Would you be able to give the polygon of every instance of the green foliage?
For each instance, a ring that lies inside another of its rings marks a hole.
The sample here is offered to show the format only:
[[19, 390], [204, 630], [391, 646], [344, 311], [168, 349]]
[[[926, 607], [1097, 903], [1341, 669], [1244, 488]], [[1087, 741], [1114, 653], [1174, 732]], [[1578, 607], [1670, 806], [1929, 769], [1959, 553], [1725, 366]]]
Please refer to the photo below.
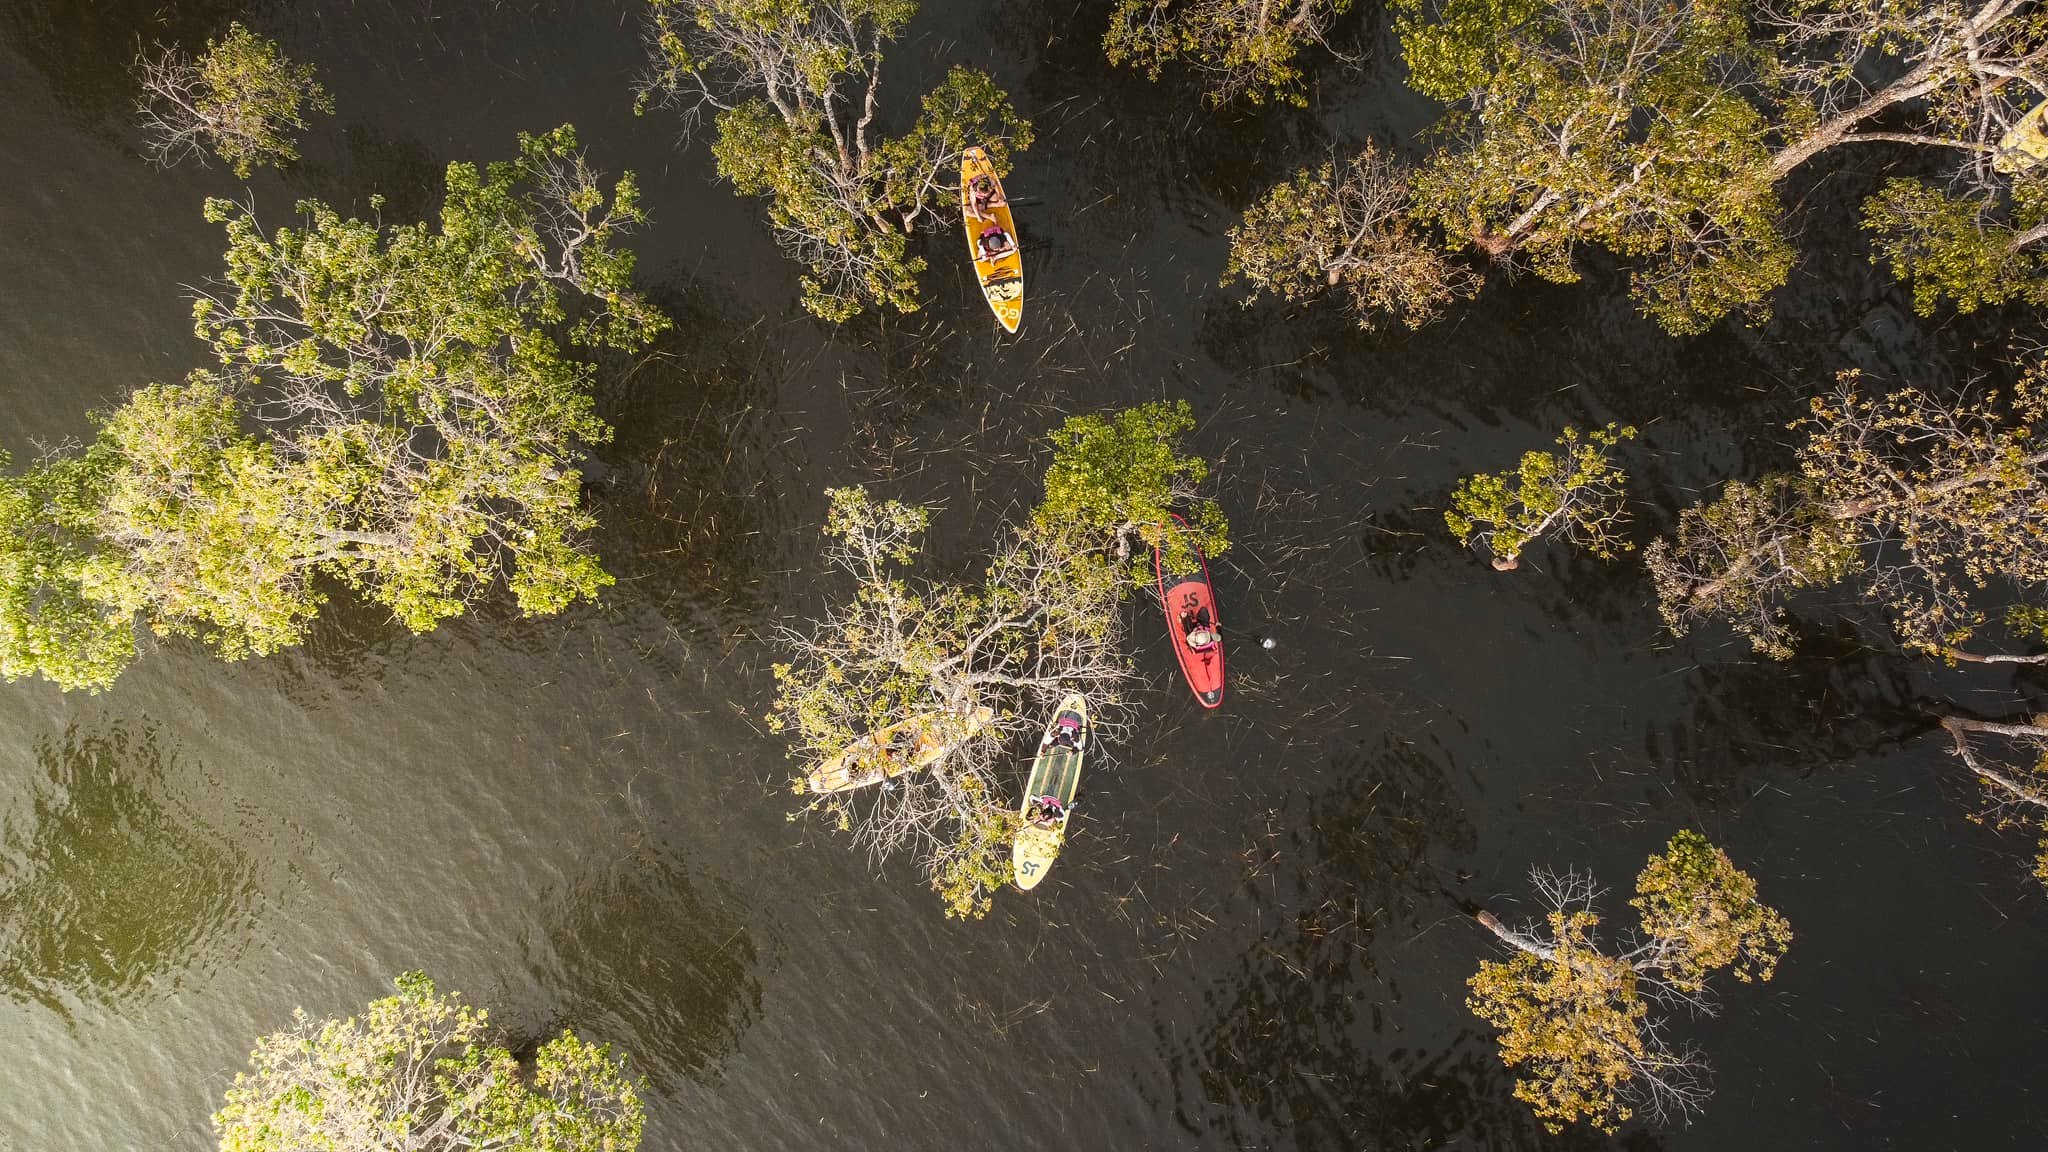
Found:
[[939, 849], [930, 865], [930, 886], [945, 903], [947, 918], [980, 919], [990, 910], [994, 893], [1013, 882], [1014, 870], [1011, 848], [1023, 820], [1016, 811], [990, 798], [982, 798], [959, 823], [953, 840]]
[[1140, 68], [1155, 82], [1168, 65], [1185, 64], [1205, 76], [1210, 103], [1220, 105], [1240, 95], [1255, 105], [1271, 100], [1306, 107], [1307, 95], [1297, 57], [1312, 44], [1319, 44], [1331, 24], [1351, 7], [1351, 0], [1292, 0], [1286, 4], [1265, 0], [1118, 0], [1102, 43], [1109, 63]]
[[2027, 245], [2023, 235], [2048, 223], [2048, 180], [2035, 175], [2015, 181], [2011, 190], [2012, 212], [2006, 221], [1991, 216], [1995, 205], [1983, 199], [1956, 195], [1921, 181], [1894, 178], [1864, 204], [1863, 228], [1878, 235], [1872, 261], [1888, 263], [1894, 275], [1912, 286], [1916, 313], [1930, 316], [1944, 299], [1962, 314], [2020, 298], [2035, 304], [2048, 303], [2048, 268], [2041, 253]]
[[211, 41], [198, 63], [204, 86], [199, 109], [210, 126], [218, 153], [242, 179], [250, 176], [256, 166], [294, 162], [299, 155], [286, 129], [304, 130], [307, 110], [333, 114], [332, 99], [315, 80], [312, 66], [295, 64], [281, 54], [276, 44], [234, 22], [220, 41]]
[[899, 228], [881, 226], [864, 214], [861, 200], [845, 196], [832, 171], [818, 164], [820, 124], [790, 125], [764, 100], [751, 100], [718, 115], [713, 150], [719, 172], [740, 194], [770, 196], [769, 217], [787, 251], [808, 257], [812, 273], [801, 278], [803, 307], [821, 318], [840, 324], [875, 306], [888, 306], [903, 314], [919, 309], [917, 278], [927, 266], [923, 258], [910, 254], [907, 235]]
[[917, 280], [926, 263], [911, 253], [907, 234], [957, 204], [959, 161], [966, 147], [981, 144], [999, 173], [1007, 173], [1012, 151], [1029, 147], [1033, 130], [984, 72], [958, 66], [920, 103], [920, 113], [907, 130], [891, 138], [874, 131], [884, 45], [895, 38], [918, 8], [914, 0], [651, 0], [646, 34], [655, 71], [643, 84], [640, 106], [656, 101], [677, 106], [690, 126], [709, 111], [716, 131], [712, 146], [719, 173], [742, 195], [767, 196], [777, 246], [808, 269], [802, 281], [804, 307], [822, 318], [841, 323], [875, 306], [907, 313], [919, 308]]
[[1735, 866], [1725, 852], [1694, 831], [1682, 830], [1672, 838], [1663, 854], [1654, 856], [1637, 879], [1637, 894], [1630, 902], [1641, 918], [1644, 934], [1657, 944], [1661, 977], [1680, 992], [1699, 993], [1711, 973], [1727, 967], [1742, 982], [1769, 980], [1791, 940], [1790, 926], [1779, 913], [1758, 901], [1756, 881]]
[[1835, 390], [1812, 400], [1809, 414], [1789, 426], [1800, 435], [1797, 475], [1766, 476], [1754, 485], [1730, 484], [1719, 500], [1682, 512], [1675, 540], [1658, 542], [1646, 553], [1666, 620], [1681, 633], [1697, 617], [1726, 618], [1762, 652], [1782, 659], [1792, 652], [1781, 607], [1796, 590], [1858, 579], [1867, 598], [1883, 606], [1903, 647], [1925, 655], [1946, 658], [1987, 621], [1983, 591], [1995, 585], [2031, 590], [2048, 584], [2048, 449], [2040, 444], [2041, 423], [2048, 417], [2048, 368], [2036, 363], [2007, 394], [1945, 398], [1911, 387], [1868, 396], [1854, 370], [1840, 374]]
[[1683, 635], [1698, 617], [1724, 618], [1762, 654], [1782, 660], [1791, 657], [1790, 633], [1780, 607], [1784, 599], [1799, 590], [1836, 584], [1863, 566], [1853, 528], [1822, 515], [1796, 478], [1773, 474], [1752, 483], [1729, 482], [1716, 500], [1683, 510], [1675, 536], [1653, 542], [1644, 557], [1657, 589], [1661, 614], [1675, 634]]
[[2013, 605], [2006, 610], [2005, 623], [2009, 630], [2028, 639], [2048, 642], [2048, 607], [2029, 605]]
[[309, 66], [296, 64], [282, 54], [275, 43], [235, 23], [195, 61], [171, 49], [137, 60], [143, 125], [151, 152], [166, 165], [209, 147], [241, 177], [247, 179], [258, 166], [287, 164], [299, 158], [291, 133], [305, 129], [307, 112], [333, 113], [334, 105]]
[[1348, 161], [1299, 170], [1293, 178], [1270, 188], [1229, 232], [1230, 252], [1222, 284], [1242, 278], [1252, 289], [1247, 306], [1267, 291], [1290, 301], [1313, 298], [1341, 285], [1347, 292], [1360, 327], [1370, 330], [1390, 315], [1412, 330], [1438, 317], [1452, 301], [1476, 294], [1482, 278], [1450, 258], [1429, 229], [1410, 216], [1410, 172], [1370, 146]]
[[987, 912], [994, 889], [1010, 880], [1008, 849], [1017, 826], [1014, 813], [999, 798], [1015, 765], [1001, 756], [1001, 736], [1039, 730], [1045, 707], [1074, 691], [1086, 696], [1097, 715], [1120, 707], [1117, 688], [1131, 673], [1121, 650], [1120, 601], [1132, 585], [1103, 542], [1086, 543], [1075, 533], [1005, 532], [979, 581], [936, 580], [909, 571], [920, 558], [928, 512], [852, 488], [831, 490], [823, 566], [852, 580], [853, 591], [804, 631], [785, 629], [779, 640], [790, 658], [773, 666], [778, 690], [768, 726], [788, 738], [802, 796], [812, 772], [863, 746], [873, 735], [907, 722], [941, 731], [933, 761], [878, 788], [826, 791], [804, 801], [803, 812], [823, 812], [877, 859], [906, 848], [916, 849], [929, 883], [953, 916], [977, 917]]
[[82, 572], [87, 593], [126, 620], [141, 615], [158, 634], [201, 638], [227, 659], [268, 654], [298, 642], [323, 601], [309, 580], [323, 545], [323, 529], [366, 479], [309, 462], [303, 470], [285, 465], [270, 446], [240, 431], [241, 412], [216, 379], [197, 373], [187, 385], [145, 387], [100, 422], [99, 435], [85, 453], [84, 472], [100, 479], [92, 497], [94, 530], [102, 546]]
[[933, 695], [933, 673], [956, 653], [980, 608], [979, 599], [966, 589], [950, 584], [914, 587], [887, 566], [912, 566], [920, 557], [929, 511], [895, 501], [875, 502], [862, 487], [828, 489], [829, 508], [824, 536], [845, 546], [857, 579], [856, 602], [862, 620], [809, 662], [774, 665], [778, 694], [766, 721], [771, 731], [788, 735], [824, 760], [863, 737], [910, 717], [940, 710], [946, 701]]
[[1580, 1120], [1610, 1134], [1645, 1105], [1655, 1115], [1682, 1115], [1698, 1108], [1707, 1096], [1702, 1067], [1690, 1053], [1666, 1047], [1661, 1023], [1649, 1015], [1653, 1000], [1674, 996], [1697, 1007], [1707, 1007], [1707, 977], [1729, 967], [1742, 982], [1770, 980], [1792, 937], [1784, 917], [1758, 901], [1756, 883], [1704, 837], [1689, 830], [1679, 832], [1638, 876], [1633, 906], [1642, 916], [1641, 942], [1627, 953], [1609, 954], [1592, 936], [1601, 919], [1591, 911], [1593, 882], [1583, 874], [1535, 874], [1555, 908], [1547, 917], [1548, 933], [1515, 931], [1484, 913], [1479, 920], [1516, 951], [1507, 961], [1484, 961], [1469, 982], [1468, 1008], [1497, 1030], [1503, 1064], [1517, 1071], [1515, 1093], [1553, 1133]]
[[1764, 298], [1789, 272], [1793, 253], [1780, 231], [1765, 116], [1729, 86], [1730, 71], [1756, 55], [1743, 21], [1726, 3], [1673, 8], [1610, 5], [1591, 0], [1449, 0], [1431, 9], [1407, 0], [1396, 23], [1415, 87], [1434, 98], [1472, 109], [1448, 117], [1440, 131], [1446, 138], [1415, 179], [1414, 215], [1439, 227], [1450, 243], [1500, 255], [1513, 252], [1539, 275], [1560, 283], [1576, 281], [1576, 250], [1589, 242], [1634, 259], [1633, 290], [1643, 310], [1675, 334], [1697, 334], [1732, 312], [1760, 313]]
[[[1049, 536], [1073, 533], [1076, 540], [1107, 543], [1132, 560], [1134, 579], [1142, 585], [1153, 581], [1150, 550], [1164, 544], [1168, 566], [1181, 570], [1194, 564], [1193, 546], [1214, 557], [1229, 547], [1227, 520], [1213, 500], [1196, 497], [1196, 487], [1208, 476], [1208, 461], [1181, 452], [1182, 438], [1195, 426], [1191, 408], [1185, 401], [1155, 401], [1105, 417], [1091, 414], [1071, 417], [1051, 436], [1055, 456], [1045, 475], [1045, 495], [1031, 516], [1034, 529]], [[1173, 511], [1180, 511], [1189, 523], [1190, 533], [1169, 531]], [[1132, 540], [1142, 543], [1143, 551], [1133, 556]]]
[[500, 1148], [522, 1152], [633, 1152], [645, 1126], [639, 1080], [628, 1073], [625, 1060], [566, 1031], [538, 1047], [529, 1077], [508, 1049], [489, 1040], [487, 1014], [439, 992], [424, 974], [412, 971], [396, 979], [398, 995], [372, 1002], [363, 1015], [317, 1023], [298, 1011], [293, 1028], [261, 1039], [213, 1118], [223, 1152], [376, 1152], [399, 1147], [414, 1152], [456, 1152], [461, 1149]]
[[[778, 692], [767, 725], [789, 740], [805, 812], [824, 812], [877, 858], [911, 846], [951, 917], [979, 918], [1012, 874], [1010, 851], [1020, 820], [996, 783], [1015, 769], [998, 755], [1002, 736], [1038, 731], [1047, 708], [1070, 693], [1083, 694], [1097, 718], [1121, 708], [1118, 689], [1131, 672], [1122, 650], [1120, 605], [1135, 587], [1153, 582], [1151, 557], [1131, 554], [1133, 543], [1164, 542], [1171, 563], [1192, 563], [1192, 542], [1218, 553], [1228, 546], [1227, 526], [1214, 503], [1194, 497], [1208, 464], [1180, 450], [1194, 419], [1187, 404], [1155, 402], [1108, 416], [1073, 416], [1054, 435], [1044, 497], [1022, 529], [1004, 529], [980, 580], [941, 580], [915, 575], [930, 513], [856, 488], [830, 489], [822, 566], [852, 580], [853, 590], [804, 631], [785, 629], [779, 640], [790, 658], [773, 666]], [[877, 789], [812, 790], [811, 773], [874, 747], [874, 736], [901, 725], [939, 731], [932, 762]], [[1168, 533], [1164, 526], [1174, 508], [1185, 508], [1192, 530]]]
[[1515, 471], [1466, 477], [1456, 486], [1445, 523], [1463, 546], [1478, 541], [1493, 554], [1496, 569], [1513, 569], [1527, 544], [1555, 533], [1603, 560], [1634, 547], [1618, 534], [1627, 517], [1622, 505], [1624, 474], [1608, 456], [1620, 440], [1634, 438], [1636, 429], [1610, 424], [1583, 434], [1567, 426], [1556, 441], [1562, 452], [1527, 452]]
[[[643, 218], [630, 174], [605, 193], [567, 128], [522, 138], [517, 162], [450, 165], [440, 223], [387, 226], [344, 217], [316, 200], [300, 203], [305, 226], [265, 233], [246, 206], [209, 200], [206, 214], [227, 231], [226, 281], [194, 304], [197, 334], [210, 344], [221, 368], [178, 385], [150, 385], [98, 420], [99, 434], [81, 454], [47, 460], [18, 480], [0, 480], [0, 676], [43, 675], [67, 687], [103, 688], [133, 655], [132, 621], [139, 617], [160, 635], [199, 637], [227, 659], [273, 652], [298, 642], [321, 605], [320, 576], [367, 594], [413, 630], [427, 631], [502, 581], [527, 614], [555, 613], [612, 582], [582, 537], [594, 522], [582, 505], [577, 457], [611, 434], [591, 399], [593, 369], [564, 346], [636, 348], [668, 323], [632, 291], [633, 256], [615, 241]], [[261, 415], [262, 436], [242, 430]]]
[[456, 614], [501, 575], [526, 614], [551, 614], [611, 583], [580, 536], [594, 523], [582, 506], [575, 456], [610, 436], [591, 399], [592, 365], [571, 358], [550, 331], [568, 320], [564, 285], [597, 303], [567, 329], [571, 344], [632, 349], [665, 327], [666, 319], [631, 293], [632, 255], [612, 246], [617, 236], [644, 219], [632, 177], [622, 178], [607, 198], [581, 161], [573, 130], [565, 126], [542, 136], [520, 136], [521, 159], [488, 165], [450, 164], [439, 228], [423, 223], [390, 227], [344, 218], [317, 200], [300, 202], [307, 226], [264, 233], [246, 207], [209, 200], [208, 217], [226, 228], [229, 295], [201, 297], [195, 306], [197, 329], [229, 370], [270, 380], [282, 403], [306, 416], [281, 451], [312, 466], [347, 498], [337, 530], [344, 575], [418, 632]]
[[64, 689], [98, 691], [110, 685], [136, 655], [132, 619], [88, 594], [85, 573], [96, 549], [93, 538], [94, 494], [102, 482], [82, 459], [59, 457], [18, 476], [9, 473], [9, 457], [0, 451], [0, 678], [10, 680], [39, 675]]

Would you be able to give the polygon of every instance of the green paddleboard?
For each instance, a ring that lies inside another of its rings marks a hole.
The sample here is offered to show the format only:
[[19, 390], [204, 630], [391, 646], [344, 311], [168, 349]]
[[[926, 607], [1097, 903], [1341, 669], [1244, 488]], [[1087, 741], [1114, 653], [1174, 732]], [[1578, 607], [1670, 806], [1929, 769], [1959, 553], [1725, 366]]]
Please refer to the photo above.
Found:
[[[1029, 776], [1019, 810], [1023, 823], [1012, 849], [1015, 884], [1026, 891], [1036, 886], [1048, 872], [1062, 847], [1090, 734], [1089, 717], [1085, 698], [1075, 693], [1064, 699], [1047, 726]], [[1042, 797], [1052, 797], [1058, 804], [1056, 817], [1037, 812]]]

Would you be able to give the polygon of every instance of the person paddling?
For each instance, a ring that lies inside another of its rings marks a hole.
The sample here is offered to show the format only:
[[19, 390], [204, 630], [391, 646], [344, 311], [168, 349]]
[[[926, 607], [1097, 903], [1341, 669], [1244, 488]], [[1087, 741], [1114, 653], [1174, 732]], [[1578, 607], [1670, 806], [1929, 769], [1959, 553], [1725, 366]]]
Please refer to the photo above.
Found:
[[980, 234], [978, 243], [981, 257], [985, 260], [991, 260], [1015, 250], [1015, 242], [1008, 232], [999, 225], [992, 224]]
[[1002, 191], [987, 174], [975, 176], [969, 185], [968, 212], [977, 219], [993, 220], [993, 209], [1006, 205], [1006, 199]]

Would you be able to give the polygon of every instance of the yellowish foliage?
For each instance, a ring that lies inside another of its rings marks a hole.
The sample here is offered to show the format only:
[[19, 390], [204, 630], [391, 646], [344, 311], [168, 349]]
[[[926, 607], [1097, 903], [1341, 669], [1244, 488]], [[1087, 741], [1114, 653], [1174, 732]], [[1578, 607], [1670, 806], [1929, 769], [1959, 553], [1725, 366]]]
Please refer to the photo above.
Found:
[[1698, 992], [1709, 974], [1727, 966], [1740, 981], [1769, 980], [1793, 935], [1784, 917], [1758, 900], [1756, 880], [1736, 867], [1726, 853], [1697, 833], [1686, 829], [1673, 837], [1663, 855], [1653, 856], [1637, 880], [1637, 895], [1630, 903], [1642, 917], [1643, 930], [1665, 956], [1661, 977], [1679, 991]]
[[1514, 1091], [1554, 1133], [1567, 1122], [1582, 1121], [1609, 1133], [1633, 1115], [1622, 1094], [1645, 1050], [1642, 1034], [1647, 1008], [1637, 991], [1637, 974], [1627, 962], [1603, 954], [1589, 937], [1599, 918], [1591, 912], [1559, 913], [1548, 918], [1556, 942], [1550, 959], [1522, 952], [1505, 961], [1486, 961], [1469, 981], [1467, 1007], [1501, 1032], [1498, 1046], [1504, 1065], [1521, 1071]]

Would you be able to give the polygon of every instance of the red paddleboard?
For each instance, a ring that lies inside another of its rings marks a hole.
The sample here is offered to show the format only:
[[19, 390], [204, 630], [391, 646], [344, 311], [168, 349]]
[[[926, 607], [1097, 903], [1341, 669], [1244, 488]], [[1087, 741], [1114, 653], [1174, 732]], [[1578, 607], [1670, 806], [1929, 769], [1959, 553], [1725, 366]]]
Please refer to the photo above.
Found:
[[[1175, 573], [1166, 570], [1162, 548], [1155, 546], [1155, 569], [1174, 653], [1195, 696], [1205, 708], [1217, 708], [1223, 699], [1225, 674], [1224, 659], [1216, 601], [1203, 554], [1191, 538], [1188, 542], [1196, 560], [1191, 571]], [[1199, 649], [1190, 643], [1190, 633], [1208, 633], [1209, 641]], [[1178, 530], [1186, 535], [1189, 526], [1178, 514], [1170, 514]]]

